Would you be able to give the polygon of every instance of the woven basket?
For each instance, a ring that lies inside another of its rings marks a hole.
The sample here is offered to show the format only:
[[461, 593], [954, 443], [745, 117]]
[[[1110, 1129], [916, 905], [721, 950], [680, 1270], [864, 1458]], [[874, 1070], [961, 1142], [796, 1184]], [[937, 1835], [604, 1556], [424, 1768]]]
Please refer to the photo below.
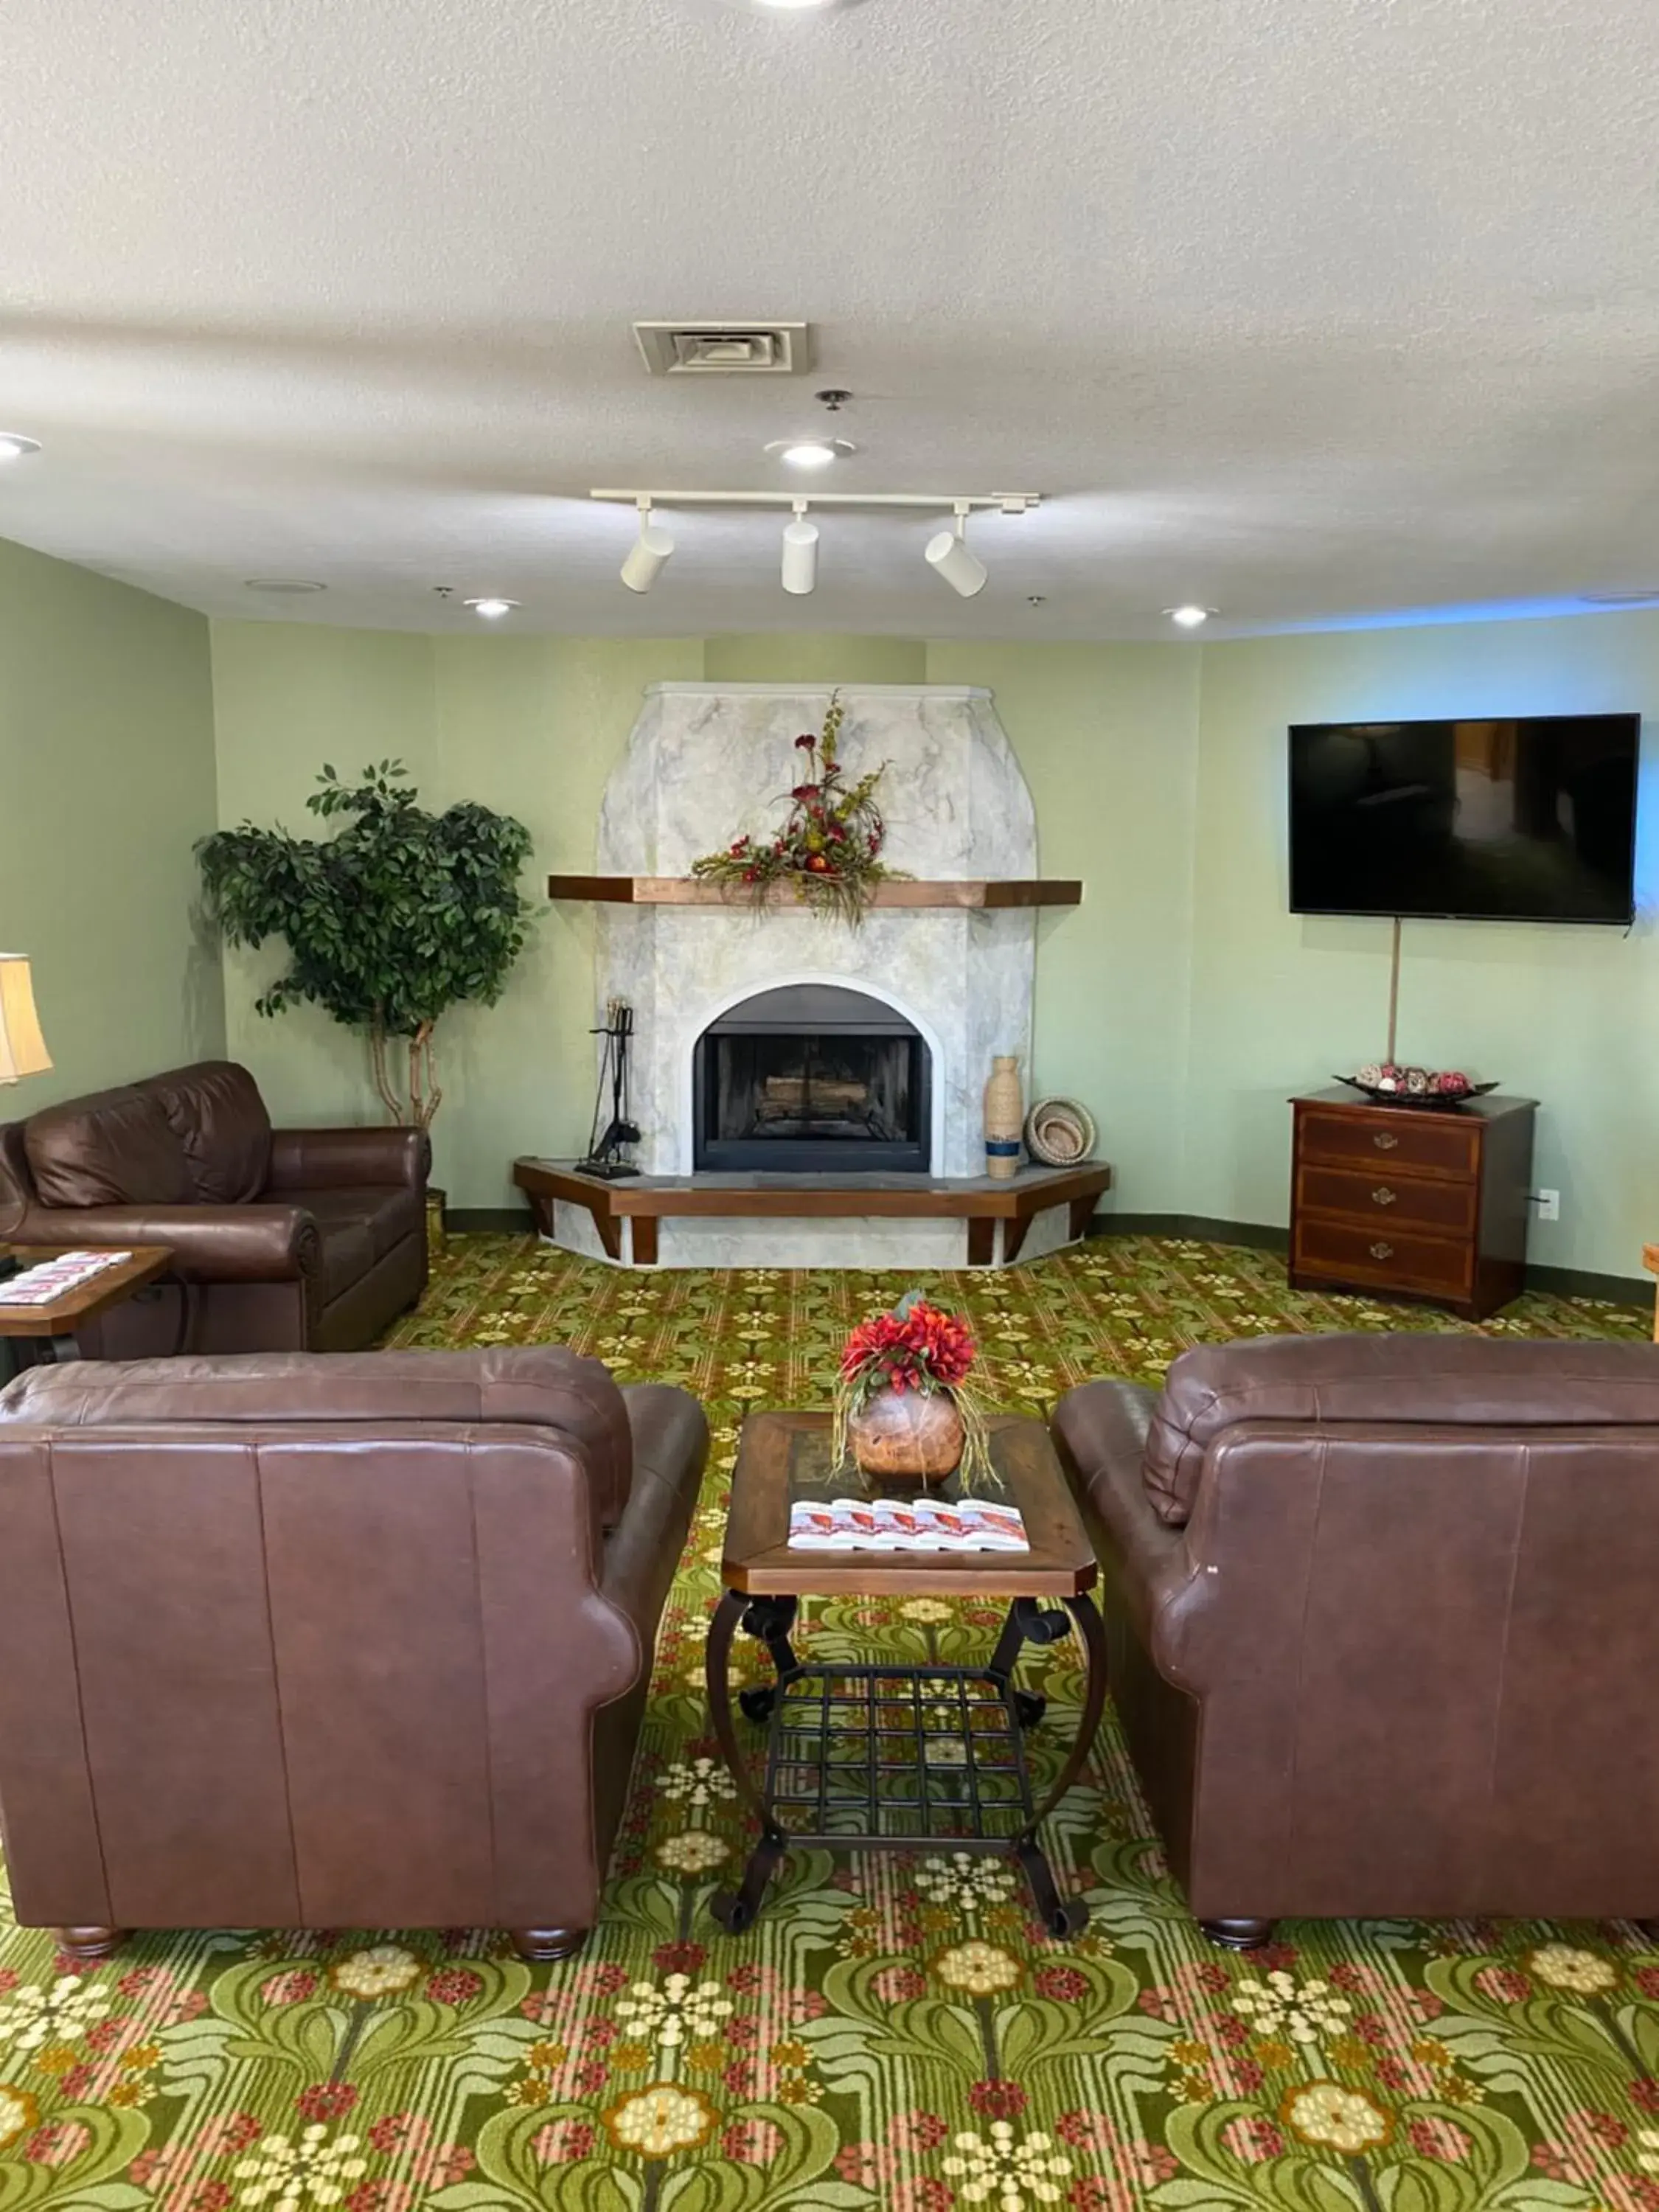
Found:
[[1088, 1110], [1073, 1100], [1050, 1097], [1035, 1103], [1025, 1119], [1024, 1132], [1024, 1142], [1031, 1158], [1048, 1167], [1061, 1168], [1077, 1165], [1091, 1157], [1098, 1137], [1096, 1125]]

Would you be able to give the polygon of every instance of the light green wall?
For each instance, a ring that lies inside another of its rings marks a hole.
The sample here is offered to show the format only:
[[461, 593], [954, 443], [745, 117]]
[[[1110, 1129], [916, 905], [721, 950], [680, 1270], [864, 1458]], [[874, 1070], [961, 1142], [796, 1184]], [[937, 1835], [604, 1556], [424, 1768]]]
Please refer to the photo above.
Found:
[[921, 641], [898, 638], [802, 634], [797, 635], [714, 635], [705, 641], [702, 674], [709, 680], [725, 683], [875, 684], [915, 684], [927, 682], [927, 648]]
[[1182, 1210], [1179, 1119], [1187, 1082], [1187, 1006], [1191, 957], [1192, 824], [1197, 767], [1198, 655], [1194, 648], [1157, 644], [1024, 646], [953, 642], [929, 646], [928, 681], [988, 684], [1036, 801], [1042, 873], [1085, 883], [1081, 908], [1046, 910], [1040, 921], [1033, 1066], [1025, 1094], [1077, 1097], [1100, 1122], [1103, 1155], [1114, 1164], [1117, 1206], [1136, 1212]]
[[[1041, 919], [1034, 1089], [1080, 1097], [1099, 1117], [1118, 1209], [1273, 1224], [1287, 1218], [1289, 1094], [1381, 1050], [1386, 1017], [1387, 926], [1291, 918], [1285, 902], [1284, 731], [1291, 720], [1601, 708], [1659, 713], [1659, 615], [1626, 615], [1195, 644], [1030, 646], [831, 639], [582, 640], [494, 635], [441, 639], [246, 622], [212, 626], [222, 820], [307, 821], [302, 803], [322, 760], [348, 769], [390, 753], [404, 758], [430, 804], [472, 796], [520, 816], [537, 840], [526, 884], [543, 919], [501, 1004], [459, 1013], [441, 1032], [445, 1104], [435, 1130], [441, 1176], [460, 1206], [502, 1206], [514, 1154], [579, 1145], [591, 1109], [592, 912], [540, 900], [548, 872], [591, 867], [599, 795], [651, 681], [974, 682], [989, 685], [1036, 798], [1043, 872], [1085, 880], [1085, 905]], [[1543, 1262], [1634, 1276], [1642, 1238], [1659, 1232], [1659, 951], [1645, 919], [1633, 933], [1506, 925], [1408, 924], [1401, 1044], [1413, 1058], [1464, 1065], [1543, 1101], [1537, 1180], [1563, 1191], [1562, 1223], [1534, 1231], [1533, 1254]], [[226, 973], [230, 1048], [255, 1068], [277, 1115], [313, 1121], [376, 1111], [358, 1042], [309, 1012], [261, 1023], [251, 1006], [264, 963], [232, 959]], [[1648, 851], [1644, 904], [1652, 904], [1659, 851]], [[113, 1071], [161, 1062], [139, 1051]], [[1659, 796], [1646, 803], [1659, 841]]]
[[1382, 1054], [1386, 1039], [1389, 925], [1384, 921], [1295, 918], [1286, 909], [1285, 727], [1300, 720], [1639, 709], [1648, 719], [1638, 904], [1646, 910], [1634, 929], [1418, 921], [1406, 924], [1399, 1041], [1401, 1056], [1433, 1066], [1456, 1065], [1540, 1102], [1534, 1184], [1562, 1191], [1561, 1222], [1534, 1227], [1529, 1249], [1536, 1262], [1637, 1277], [1643, 1240], [1659, 1236], [1659, 951], [1652, 915], [1659, 851], [1659, 776], [1650, 733], [1659, 730], [1659, 614], [1630, 614], [1280, 637], [1202, 648], [1190, 1064], [1182, 1181], [1186, 1211], [1228, 1219], [1280, 1224], [1287, 1218], [1291, 1093]]
[[0, 540], [0, 948], [29, 954], [52, 1071], [0, 1091], [0, 1119], [223, 1049], [223, 1001], [216, 945], [196, 927], [193, 842], [215, 827], [215, 755], [207, 621], [198, 615], [126, 586]]
[[[437, 1036], [443, 1104], [434, 1127], [435, 1174], [458, 1206], [495, 1207], [511, 1204], [510, 1161], [523, 1151], [568, 1151], [585, 1139], [592, 1099], [592, 913], [588, 908], [548, 904], [544, 886], [550, 872], [592, 870], [600, 793], [650, 682], [702, 677], [702, 641], [635, 641], [495, 635], [448, 638], [252, 622], [213, 623], [214, 690], [221, 760], [220, 817], [315, 830], [304, 805], [324, 761], [346, 774], [383, 757], [401, 758], [432, 808], [471, 798], [519, 817], [536, 842], [523, 885], [537, 912], [532, 939], [497, 1006], [458, 1009]], [[283, 963], [279, 948], [226, 955], [227, 1023], [232, 1054], [252, 1068], [276, 1121], [307, 1124], [380, 1118], [362, 1041], [312, 1007], [264, 1020], [252, 1011], [260, 987]]]

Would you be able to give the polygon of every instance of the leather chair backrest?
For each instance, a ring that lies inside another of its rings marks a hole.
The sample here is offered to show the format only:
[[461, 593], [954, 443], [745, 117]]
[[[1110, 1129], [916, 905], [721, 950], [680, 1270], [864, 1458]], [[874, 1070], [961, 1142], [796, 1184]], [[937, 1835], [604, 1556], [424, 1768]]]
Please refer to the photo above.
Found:
[[1152, 1419], [1142, 1476], [1147, 1494], [1162, 1521], [1182, 1527], [1191, 1515], [1209, 1447], [1222, 1432], [1241, 1423], [1273, 1423], [1324, 1430], [1363, 1424], [1404, 1423], [1463, 1429], [1659, 1426], [1659, 1347], [1646, 1344], [1504, 1340], [1400, 1333], [1277, 1338], [1195, 1348], [1175, 1361]]
[[[0, 1398], [0, 1777], [15, 1908], [24, 1923], [161, 1926], [585, 1926], [600, 1876], [591, 1751], [597, 1714], [638, 1681], [644, 1650], [635, 1624], [605, 1596], [592, 1451], [612, 1410], [591, 1365], [549, 1351], [476, 1357], [494, 1370], [439, 1383], [428, 1354], [228, 1362], [242, 1374], [214, 1376], [203, 1362], [150, 1363], [98, 1376], [95, 1364], [24, 1376]], [[379, 1417], [369, 1414], [362, 1368], [380, 1371]]]
[[188, 1204], [194, 1201], [195, 1191], [185, 1147], [168, 1121], [161, 1099], [153, 1093], [127, 1085], [43, 1109], [23, 1124], [23, 1142], [40, 1203], [50, 1207]]
[[213, 1205], [253, 1202], [266, 1188], [271, 1154], [271, 1121], [258, 1086], [247, 1068], [228, 1061], [211, 1061], [157, 1075], [136, 1087], [159, 1101], [171, 1129], [182, 1145], [197, 1200]]
[[381, 1436], [409, 1422], [534, 1425], [560, 1433], [586, 1463], [601, 1528], [609, 1529], [621, 1518], [632, 1484], [632, 1446], [625, 1401], [605, 1365], [554, 1345], [467, 1351], [404, 1350], [327, 1356], [293, 1352], [116, 1363], [87, 1361], [29, 1370], [0, 1394], [0, 1446], [18, 1425], [63, 1431], [161, 1425], [175, 1434], [195, 1425], [245, 1424], [255, 1435], [307, 1426], [358, 1425]]
[[35, 1198], [33, 1178], [28, 1164], [24, 1139], [25, 1124], [21, 1121], [0, 1125], [0, 1237], [18, 1228]]

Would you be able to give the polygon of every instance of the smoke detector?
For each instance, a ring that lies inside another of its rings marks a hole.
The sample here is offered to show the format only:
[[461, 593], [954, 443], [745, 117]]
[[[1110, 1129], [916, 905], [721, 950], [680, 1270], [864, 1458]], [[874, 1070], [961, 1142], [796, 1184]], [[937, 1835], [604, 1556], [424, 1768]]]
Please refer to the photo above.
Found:
[[641, 321], [633, 325], [635, 336], [647, 371], [653, 375], [702, 375], [798, 374], [811, 368], [812, 349], [811, 327], [804, 322], [675, 322]]

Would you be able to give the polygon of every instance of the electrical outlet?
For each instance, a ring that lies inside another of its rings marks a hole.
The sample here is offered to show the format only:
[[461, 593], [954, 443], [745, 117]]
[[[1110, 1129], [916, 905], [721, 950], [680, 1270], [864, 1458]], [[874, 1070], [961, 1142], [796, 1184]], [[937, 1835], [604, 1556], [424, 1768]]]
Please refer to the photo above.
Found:
[[1560, 1216], [1560, 1192], [1555, 1189], [1541, 1189], [1535, 1194], [1537, 1219], [1540, 1222], [1559, 1222]]

